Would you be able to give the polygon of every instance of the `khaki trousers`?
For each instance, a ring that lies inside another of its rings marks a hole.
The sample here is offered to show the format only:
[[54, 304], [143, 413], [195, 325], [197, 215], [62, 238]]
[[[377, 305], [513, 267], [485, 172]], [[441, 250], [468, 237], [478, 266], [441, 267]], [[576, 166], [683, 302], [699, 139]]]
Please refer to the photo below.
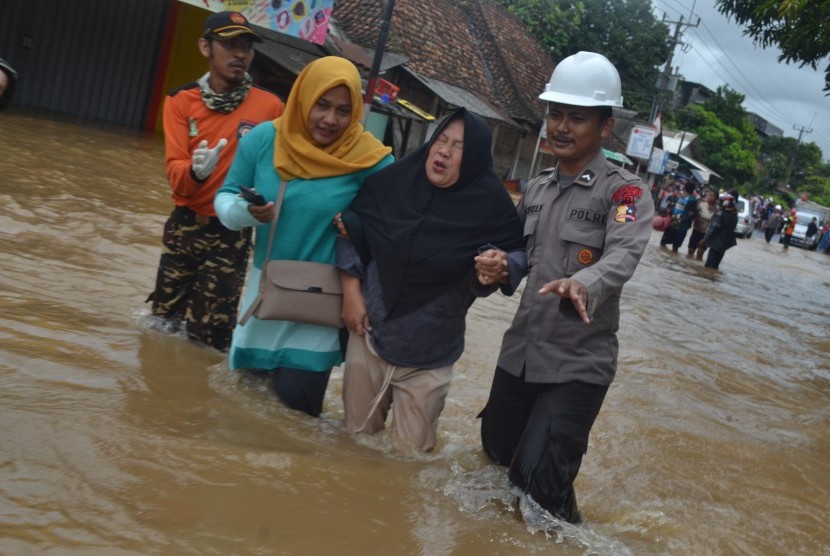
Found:
[[425, 452], [432, 451], [436, 447], [438, 418], [444, 407], [453, 372], [453, 365], [436, 369], [425, 369], [395, 366], [382, 359], [372, 347], [369, 334], [362, 336], [350, 333], [346, 356], [343, 384], [343, 396], [346, 429], [352, 435], [360, 432], [375, 433], [383, 430], [390, 407], [394, 405], [393, 426], [398, 436], [408, 440]]

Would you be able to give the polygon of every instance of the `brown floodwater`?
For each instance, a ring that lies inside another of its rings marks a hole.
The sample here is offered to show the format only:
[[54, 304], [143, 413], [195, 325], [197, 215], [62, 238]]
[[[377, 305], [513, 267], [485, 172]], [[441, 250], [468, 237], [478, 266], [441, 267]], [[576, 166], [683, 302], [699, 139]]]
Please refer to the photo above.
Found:
[[830, 256], [764, 243], [758, 234], [728, 252], [719, 272], [706, 272], [702, 264], [660, 249], [656, 232], [622, 299], [619, 370], [593, 431], [589, 451], [576, 486], [586, 523], [578, 527], [550, 523], [515, 503], [503, 469], [490, 465], [480, 448], [477, 415], [486, 398], [501, 339], [518, 301], [498, 295], [476, 302], [468, 318], [467, 351], [457, 366], [435, 453], [424, 457], [398, 448], [388, 435], [354, 439], [343, 432], [341, 399], [342, 369], [335, 369], [321, 419], [312, 419], [279, 406], [263, 380], [227, 371], [223, 355], [150, 329], [145, 298], [153, 285], [163, 222], [171, 206], [163, 168], [161, 136], [57, 120], [52, 116], [6, 111], [0, 117], [0, 553], [106, 555], [183, 554], [415, 554], [424, 555], [535, 554], [827, 554], [830, 550]]

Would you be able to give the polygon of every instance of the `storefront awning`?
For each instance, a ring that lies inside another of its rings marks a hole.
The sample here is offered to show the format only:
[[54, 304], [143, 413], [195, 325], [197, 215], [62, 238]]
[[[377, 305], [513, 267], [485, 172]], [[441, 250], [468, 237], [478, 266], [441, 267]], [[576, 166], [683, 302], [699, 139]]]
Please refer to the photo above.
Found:
[[608, 149], [603, 148], [603, 152], [606, 158], [619, 162], [626, 165], [634, 165], [633, 161], [622, 153], [615, 152]]
[[410, 102], [401, 98], [397, 98], [397, 104], [416, 114], [425, 120], [431, 121], [437, 119], [433, 115], [422, 109]]
[[697, 138], [697, 134], [692, 132], [668, 130], [664, 128], [661, 134], [662, 135], [663, 149], [673, 155], [677, 155], [685, 151], [687, 152], [691, 145]]
[[701, 175], [695, 175], [693, 169], [693, 175], [702, 183], [708, 183], [710, 176], [714, 176], [722, 179], [722, 177], [714, 171], [709, 168], [698, 161], [682, 154], [678, 156], [699, 171]]
[[293, 74], [298, 75], [307, 64], [325, 55], [325, 51], [319, 47], [306, 41], [268, 29], [258, 29], [260, 36], [264, 39], [262, 43], [255, 43], [255, 50]]
[[406, 120], [425, 121], [430, 121], [435, 120], [435, 117], [402, 99], [399, 98], [396, 102], [383, 103], [376, 95], [372, 105], [372, 111], [385, 114]]
[[413, 71], [406, 66], [402, 67], [436, 95], [448, 104], [457, 107], [463, 107], [487, 119], [501, 121], [513, 127], [521, 127], [507, 113], [489, 103], [481, 98], [466, 90], [432, 78], [428, 78]]

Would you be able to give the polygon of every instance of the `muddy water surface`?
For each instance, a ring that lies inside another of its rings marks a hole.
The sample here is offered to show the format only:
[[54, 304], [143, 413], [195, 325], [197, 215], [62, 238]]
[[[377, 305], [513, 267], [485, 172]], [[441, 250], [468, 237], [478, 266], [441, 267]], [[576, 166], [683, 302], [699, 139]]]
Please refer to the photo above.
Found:
[[164, 177], [162, 138], [5, 111], [0, 118], [0, 493], [0, 554], [456, 554], [827, 554], [830, 550], [830, 257], [766, 243], [757, 235], [728, 252], [719, 272], [706, 272], [700, 263], [660, 250], [656, 233], [642, 263], [624, 292], [619, 373], [596, 424], [577, 488], [586, 524], [545, 532], [544, 525], [525, 521], [513, 503], [502, 469], [491, 466], [481, 452], [475, 415], [484, 403], [502, 334], [516, 309], [516, 300], [497, 296], [477, 302], [469, 317], [467, 350], [459, 365], [441, 425], [439, 450], [428, 457], [400, 451], [386, 435], [355, 441], [342, 431], [341, 369], [335, 369], [322, 419], [307, 418], [278, 406], [262, 380], [227, 372], [223, 355], [149, 329], [145, 299], [153, 284], [163, 221], [171, 206]]

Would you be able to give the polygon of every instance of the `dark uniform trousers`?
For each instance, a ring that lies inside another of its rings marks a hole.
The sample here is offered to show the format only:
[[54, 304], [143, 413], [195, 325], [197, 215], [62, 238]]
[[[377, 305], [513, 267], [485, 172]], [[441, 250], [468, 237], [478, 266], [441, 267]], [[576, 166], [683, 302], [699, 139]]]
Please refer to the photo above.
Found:
[[235, 232], [222, 225], [217, 218], [198, 215], [188, 208], [176, 207], [165, 224], [163, 238], [164, 249], [159, 266], [155, 290], [147, 300], [153, 302], [151, 311], [153, 315], [173, 319], [184, 319], [187, 337], [222, 351], [229, 349], [233, 329], [236, 324], [238, 306], [245, 277], [251, 242], [251, 228]]
[[524, 376], [516, 377], [497, 366], [487, 405], [482, 415], [482, 444], [487, 455], [497, 464], [509, 466], [509, 477], [512, 483], [520, 488], [554, 516], [572, 523], [581, 521], [573, 486], [588, 446], [589, 433], [602, 405], [608, 386], [575, 381], [558, 384], [526, 383]]

